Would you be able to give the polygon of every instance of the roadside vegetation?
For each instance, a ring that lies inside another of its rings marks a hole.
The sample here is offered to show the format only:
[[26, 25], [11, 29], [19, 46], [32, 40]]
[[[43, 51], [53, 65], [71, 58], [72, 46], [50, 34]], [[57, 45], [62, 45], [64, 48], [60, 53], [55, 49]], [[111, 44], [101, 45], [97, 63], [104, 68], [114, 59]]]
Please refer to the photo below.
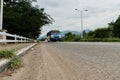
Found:
[[12, 71], [20, 67], [22, 63], [21, 64], [21, 59], [15, 55], [15, 51], [11, 50], [2, 50], [4, 51], [0, 51], [0, 59], [10, 59], [10, 61], [8, 65], [8, 69]]
[[62, 41], [68, 41], [69, 42], [76, 41], [76, 42], [80, 40], [80, 35], [76, 35], [71, 33], [72, 32], [68, 32], [68, 34], [67, 32], [63, 38], [62, 36]]
[[13, 71], [18, 68], [22, 65], [22, 62], [20, 58], [16, 56], [14, 56], [9, 63], [8, 68], [9, 70]]
[[13, 50], [4, 50], [0, 51], [0, 59], [3, 58], [9, 59], [14, 57], [15, 55]]
[[4, 0], [4, 7], [3, 11], [4, 9], [3, 18], [3, 28], [7, 30], [8, 33], [19, 35], [34, 39], [38, 38], [40, 33], [41, 33], [41, 27], [45, 25], [52, 24], [54, 20], [52, 18], [49, 14], [46, 13], [44, 8], [41, 8], [38, 6], [37, 5], [35, 6], [32, 5], [34, 1], [34, 3], [38, 0]]
[[99, 28], [98, 28], [93, 31], [88, 32], [88, 33], [84, 31], [83, 32], [83, 38], [81, 39], [80, 35], [76, 35], [71, 33], [71, 32], [65, 34], [65, 36], [61, 39], [64, 41], [74, 42], [72, 41], [77, 42], [120, 42], [120, 15], [117, 20], [114, 22], [109, 23], [108, 26], [109, 27]]

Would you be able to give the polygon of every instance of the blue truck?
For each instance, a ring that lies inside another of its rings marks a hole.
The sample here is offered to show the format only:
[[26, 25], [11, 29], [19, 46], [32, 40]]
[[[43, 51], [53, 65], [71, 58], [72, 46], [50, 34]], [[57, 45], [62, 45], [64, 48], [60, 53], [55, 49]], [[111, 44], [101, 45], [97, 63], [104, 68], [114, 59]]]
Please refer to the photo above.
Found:
[[47, 35], [47, 41], [50, 42], [61, 41], [61, 32], [58, 30], [52, 30], [48, 32]]

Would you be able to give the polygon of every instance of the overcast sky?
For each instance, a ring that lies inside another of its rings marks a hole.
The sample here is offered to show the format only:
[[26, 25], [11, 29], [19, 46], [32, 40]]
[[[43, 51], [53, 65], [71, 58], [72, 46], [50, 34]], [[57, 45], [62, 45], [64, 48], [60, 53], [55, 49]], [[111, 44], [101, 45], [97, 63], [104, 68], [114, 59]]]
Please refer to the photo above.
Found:
[[75, 7], [76, 8], [80, 10], [87, 10], [85, 9], [89, 10], [87, 12], [83, 12], [83, 23], [84, 29], [89, 29], [93, 30], [99, 27], [105, 27], [107, 26], [109, 22], [114, 21], [116, 20], [120, 13], [120, 0], [38, 0], [37, 2], [37, 6], [38, 4], [40, 8], [45, 8], [45, 12], [50, 15], [51, 15], [51, 16], [55, 21], [55, 23], [53, 25], [47, 26], [44, 27], [42, 33], [44, 34], [51, 30], [56, 29], [63, 31], [68, 30], [73, 30], [80, 31], [81, 27], [80, 29], [81, 25], [80, 20], [81, 20], [80, 13], [79, 11], [75, 11]]

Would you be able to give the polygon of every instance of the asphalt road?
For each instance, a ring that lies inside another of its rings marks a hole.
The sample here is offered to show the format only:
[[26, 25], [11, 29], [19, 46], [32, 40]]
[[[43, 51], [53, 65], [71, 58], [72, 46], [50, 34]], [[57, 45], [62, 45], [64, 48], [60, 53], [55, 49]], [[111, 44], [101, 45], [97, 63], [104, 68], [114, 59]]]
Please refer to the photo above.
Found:
[[120, 43], [101, 43], [103, 42], [95, 43], [83, 43], [85, 42], [79, 43], [72, 43], [74, 42], [67, 43], [63, 42], [65, 43], [54, 42], [56, 43], [43, 43], [39, 44], [35, 47], [29, 51], [28, 50], [27, 54], [23, 57], [24, 67], [20, 68], [21, 69], [16, 70], [16, 72], [11, 75], [13, 76], [8, 76], [0, 77], [0, 80], [120, 80]]

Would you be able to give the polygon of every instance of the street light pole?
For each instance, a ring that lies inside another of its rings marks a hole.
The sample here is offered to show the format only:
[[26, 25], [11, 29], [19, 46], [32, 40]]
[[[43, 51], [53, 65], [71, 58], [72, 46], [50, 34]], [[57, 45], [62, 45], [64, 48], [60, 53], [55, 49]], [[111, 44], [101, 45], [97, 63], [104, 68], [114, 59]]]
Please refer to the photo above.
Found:
[[83, 14], [82, 13], [84, 12], [80, 11], [81, 13], [81, 38], [83, 38]]
[[4, 29], [2, 28], [3, 26], [3, 0], [0, 0], [0, 30]]
[[81, 15], [81, 38], [83, 38], [83, 11], [87, 11], [89, 10], [84, 10], [82, 11], [77, 9], [74, 10], [80, 11]]

